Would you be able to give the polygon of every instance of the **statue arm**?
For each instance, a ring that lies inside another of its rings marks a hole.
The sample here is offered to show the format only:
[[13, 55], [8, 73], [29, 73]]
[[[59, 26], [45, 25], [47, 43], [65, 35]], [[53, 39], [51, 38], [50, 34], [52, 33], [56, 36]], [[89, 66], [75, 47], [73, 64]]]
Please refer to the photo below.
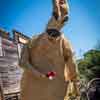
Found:
[[22, 69], [26, 70], [30, 70], [33, 74], [34, 76], [38, 78], [43, 77], [44, 77], [44, 75], [35, 69], [33, 65], [30, 64], [29, 59], [29, 50], [28, 45], [25, 45], [22, 50], [21, 55], [21, 57], [19, 61], [19, 65]]
[[66, 81], [70, 81], [77, 80], [77, 71], [76, 66], [77, 68], [73, 55], [73, 50], [70, 43], [69, 44], [69, 40], [68, 42], [65, 38], [63, 42], [63, 52], [65, 63], [65, 72], [64, 70], [65, 74], [65, 79]]
[[21, 53], [21, 58], [19, 59], [19, 63], [20, 67], [24, 69], [24, 70], [28, 68], [31, 68], [32, 66], [29, 62], [29, 54], [28, 47], [29, 46], [25, 45], [24, 46]]
[[52, 16], [47, 25], [46, 30], [49, 29], [53, 28], [58, 30], [62, 30], [60, 29], [64, 26], [65, 22], [69, 21], [68, 20], [68, 11], [69, 7], [68, 6], [68, 2], [64, 0], [52, 0], [53, 7], [53, 11]]
[[64, 38], [63, 45], [63, 50], [65, 62], [65, 71], [64, 69], [65, 81], [68, 82], [69, 82], [68, 87], [68, 88], [67, 92], [66, 97], [70, 97], [69, 94], [71, 94], [71, 96], [76, 96], [74, 97], [79, 98], [80, 94], [79, 87], [77, 83], [79, 81], [78, 78], [77, 67], [75, 61], [73, 57], [73, 51], [71, 46], [69, 42], [70, 41], [68, 41], [65, 39]]

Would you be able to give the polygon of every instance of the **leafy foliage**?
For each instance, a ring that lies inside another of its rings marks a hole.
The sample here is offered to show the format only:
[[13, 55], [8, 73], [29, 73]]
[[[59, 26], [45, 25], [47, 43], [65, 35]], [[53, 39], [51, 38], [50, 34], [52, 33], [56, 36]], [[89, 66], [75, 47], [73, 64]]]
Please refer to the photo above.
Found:
[[100, 77], [100, 51], [98, 50], [90, 50], [84, 54], [84, 58], [82, 59], [80, 59], [77, 61], [78, 65], [79, 72], [80, 74], [80, 78], [88, 82], [90, 80], [94, 78], [96, 78]]

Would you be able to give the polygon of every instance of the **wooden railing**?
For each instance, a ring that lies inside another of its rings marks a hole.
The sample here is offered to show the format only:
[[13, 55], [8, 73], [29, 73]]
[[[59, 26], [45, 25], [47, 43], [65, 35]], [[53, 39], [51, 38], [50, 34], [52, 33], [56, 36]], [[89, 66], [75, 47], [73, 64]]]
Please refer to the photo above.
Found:
[[7, 100], [20, 100], [20, 92], [15, 92], [17, 93], [13, 93], [5, 94], [4, 99]]

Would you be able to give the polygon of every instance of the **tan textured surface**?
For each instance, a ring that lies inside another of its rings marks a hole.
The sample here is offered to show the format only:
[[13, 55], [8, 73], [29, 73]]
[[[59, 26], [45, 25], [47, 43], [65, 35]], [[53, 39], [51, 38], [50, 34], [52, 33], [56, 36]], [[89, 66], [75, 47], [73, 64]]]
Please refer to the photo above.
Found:
[[[65, 83], [64, 76], [64, 71], [66, 63], [65, 59], [64, 58], [63, 52], [66, 51], [63, 49], [66, 49], [67, 50], [66, 55], [66, 57], [69, 56], [70, 53], [68, 52], [72, 49], [70, 49], [68, 43], [66, 44], [67, 46], [67, 48], [64, 48], [64, 41], [63, 37], [58, 37], [60, 38], [56, 40], [54, 39], [49, 39], [47, 34], [42, 34], [37, 38], [32, 40], [34, 41], [30, 42], [33, 44], [28, 47], [30, 47], [29, 50], [31, 51], [27, 52], [24, 52], [22, 59], [24, 59], [24, 63], [27, 63], [25, 62], [26, 58], [28, 61], [27, 57], [29, 55], [31, 60], [31, 63], [35, 69], [44, 74], [51, 70], [56, 72], [57, 74], [56, 78], [55, 79], [51, 81], [46, 78], [42, 78], [38, 79], [39, 78], [35, 77], [30, 68], [26, 68], [24, 73], [23, 76], [21, 84], [21, 90], [22, 88], [21, 95], [21, 100], [55, 100], [64, 100], [64, 97], [66, 93], [67, 84]], [[72, 68], [71, 67], [70, 68], [66, 67], [68, 68], [71, 76], [67, 77], [66, 75], [66, 80], [72, 78], [73, 78], [76, 73], [71, 69], [73, 68], [74, 68], [73, 64], [70, 64], [72, 65]], [[26, 55], [27, 53], [31, 53], [29, 54], [27, 56]], [[24, 67], [26, 66], [21, 66]]]
[[[20, 66], [25, 69], [21, 83], [21, 100], [64, 100], [67, 90], [67, 85], [65, 82], [65, 80], [69, 80], [76, 79], [76, 68], [73, 58], [72, 50], [68, 41], [69, 40], [64, 39], [64, 37], [63, 36], [56, 38], [58, 39], [51, 38], [46, 34], [48, 33], [43, 33], [37, 37], [32, 39], [28, 44], [23, 50], [22, 55], [20, 62]], [[59, 20], [56, 20], [54, 16], [52, 16], [47, 25], [46, 29], [54, 28], [58, 30], [60, 30], [63, 26], [65, 22], [66, 21], [63, 21], [66, 15], [67, 14], [68, 14], [68, 8], [65, 1], [65, 3], [63, 4], [53, 4], [53, 11], [55, 11], [57, 6], [57, 8], [60, 8], [55, 12], [57, 13], [61, 13], [61, 16], [57, 16], [59, 17]], [[55, 71], [57, 74], [55, 79], [54, 80], [50, 80], [47, 78], [38, 78], [37, 75], [38, 77], [37, 70], [38, 71], [43, 74], [45, 74], [49, 71]], [[60, 0], [54, 0], [55, 2]], [[67, 13], [65, 13], [66, 11]], [[33, 72], [34, 70], [34, 74]]]

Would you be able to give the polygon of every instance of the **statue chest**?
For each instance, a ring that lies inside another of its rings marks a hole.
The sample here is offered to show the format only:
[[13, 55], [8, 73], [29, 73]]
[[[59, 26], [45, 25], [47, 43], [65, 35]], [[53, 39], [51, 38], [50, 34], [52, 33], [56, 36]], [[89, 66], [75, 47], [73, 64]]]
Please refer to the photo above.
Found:
[[41, 39], [34, 44], [34, 47], [31, 48], [31, 55], [34, 57], [48, 57], [46, 56], [53, 57], [57, 57], [62, 55], [62, 47], [61, 40], [56, 41], [56, 40], [42, 39]]
[[64, 61], [62, 51], [62, 47], [60, 42], [61, 42], [60, 40], [55, 42], [56, 41], [51, 41], [47, 39], [42, 39], [40, 40], [35, 44], [33, 48], [32, 47], [30, 51], [31, 55], [30, 54], [31, 58], [31, 61], [33, 65], [35, 65], [36, 68], [43, 72], [47, 72], [51, 70], [58, 71], [58, 70], [62, 72], [63, 72], [64, 65]]

